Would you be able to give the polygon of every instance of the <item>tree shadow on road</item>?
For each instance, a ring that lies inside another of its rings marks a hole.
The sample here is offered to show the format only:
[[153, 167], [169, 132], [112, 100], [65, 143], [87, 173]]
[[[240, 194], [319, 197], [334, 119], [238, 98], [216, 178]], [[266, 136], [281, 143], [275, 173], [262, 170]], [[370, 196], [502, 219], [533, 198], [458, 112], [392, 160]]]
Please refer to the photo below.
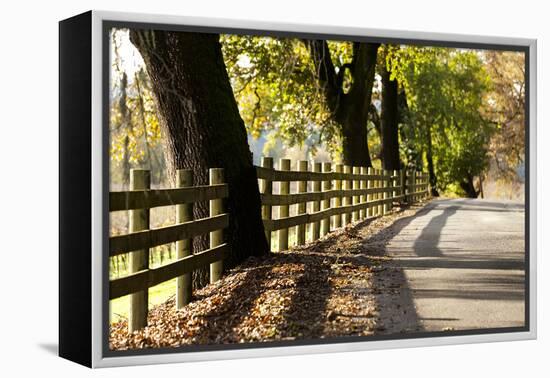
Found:
[[441, 233], [449, 218], [455, 214], [459, 206], [454, 206], [445, 207], [442, 213], [432, 218], [422, 230], [421, 234], [416, 238], [413, 247], [415, 254], [421, 257], [439, 257], [444, 255], [438, 245], [441, 237]]
[[[414, 220], [424, 216], [431, 210], [429, 204], [410, 215], [396, 219], [393, 223], [366, 238], [363, 243], [368, 253], [367, 258], [375, 259], [381, 257], [381, 263], [376, 274], [374, 275], [372, 291], [374, 295], [378, 310], [378, 325], [374, 334], [388, 335], [403, 334], [423, 331], [422, 325], [416, 310], [411, 289], [408, 283], [407, 278], [402, 267], [392, 261], [387, 249], [387, 244]], [[400, 211], [407, 211], [407, 207]]]
[[[419, 302], [432, 304], [450, 300], [451, 306], [460, 306], [461, 301], [482, 301], [486, 303], [478, 306], [475, 311], [487, 309], [487, 303], [496, 303], [509, 306], [511, 302], [524, 302], [524, 259], [516, 253], [504, 254], [498, 252], [498, 247], [481, 244], [460, 244], [460, 240], [470, 228], [461, 226], [461, 222], [448, 223], [449, 219], [459, 211], [467, 210], [499, 213], [503, 217], [502, 212], [517, 213], [522, 206], [518, 204], [506, 204], [504, 206], [491, 202], [458, 200], [450, 200], [443, 204], [438, 201], [431, 202], [424, 210], [432, 212], [431, 217], [427, 222], [420, 219], [407, 229], [391, 247], [391, 254], [394, 258], [394, 263], [402, 272], [406, 272], [416, 283], [411, 294]], [[447, 328], [456, 328], [458, 324], [467, 324], [470, 328], [472, 323], [468, 323], [469, 315], [461, 312], [462, 319], [421, 319], [424, 330], [443, 330]], [[394, 226], [400, 231], [411, 223], [405, 219], [399, 219]], [[478, 324], [482, 324], [485, 328], [490, 322], [491, 316], [484, 315]], [[449, 240], [455, 233], [458, 241]], [[502, 327], [499, 322], [494, 322], [495, 327]], [[511, 318], [510, 313], [493, 315], [506, 315]], [[420, 227], [420, 235], [415, 235]], [[488, 315], [492, 311], [490, 307], [488, 311]]]

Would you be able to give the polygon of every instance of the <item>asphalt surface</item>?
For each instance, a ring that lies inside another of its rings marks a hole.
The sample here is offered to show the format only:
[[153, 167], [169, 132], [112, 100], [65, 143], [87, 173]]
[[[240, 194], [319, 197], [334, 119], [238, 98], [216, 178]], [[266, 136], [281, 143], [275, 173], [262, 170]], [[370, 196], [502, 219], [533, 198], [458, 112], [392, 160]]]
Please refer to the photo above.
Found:
[[394, 258], [394, 262], [402, 271], [404, 279], [405, 298], [412, 303], [402, 303], [413, 310], [418, 330], [429, 331], [456, 330], [488, 328], [519, 327], [525, 324], [525, 277], [524, 268], [525, 248], [524, 235], [525, 223], [524, 204], [514, 202], [464, 199], [433, 200], [415, 216], [401, 225], [400, 229], [386, 247], [388, 254]]

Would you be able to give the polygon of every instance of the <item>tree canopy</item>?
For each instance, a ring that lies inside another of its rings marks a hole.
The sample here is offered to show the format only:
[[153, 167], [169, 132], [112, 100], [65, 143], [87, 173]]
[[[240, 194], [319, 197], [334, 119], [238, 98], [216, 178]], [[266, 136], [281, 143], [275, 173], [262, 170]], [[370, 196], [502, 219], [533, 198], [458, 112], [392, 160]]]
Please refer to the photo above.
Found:
[[[381, 159], [392, 159], [391, 170], [400, 165], [418, 169], [428, 169], [434, 195], [439, 191], [475, 196], [481, 192], [481, 181], [491, 175], [501, 180], [516, 180], [524, 161], [525, 60], [523, 53], [390, 44], [364, 44], [348, 41], [331, 41], [228, 34], [220, 36], [222, 52], [233, 93], [250, 139], [263, 139], [263, 154], [281, 154], [288, 146], [306, 147], [313, 156], [320, 150], [328, 151], [333, 161], [351, 162], [346, 139], [359, 139], [362, 144], [354, 148], [367, 159], [355, 165], [374, 165], [382, 168]], [[117, 167], [135, 165], [144, 160], [164, 170], [160, 140], [161, 132], [155, 110], [149, 77], [142, 64], [129, 74], [118, 66], [119, 75], [113, 79], [111, 120], [112, 130], [111, 157]], [[393, 137], [384, 153], [384, 135]], [[396, 125], [397, 130], [390, 133], [385, 125]], [[363, 92], [356, 99], [352, 98], [353, 92]], [[116, 57], [112, 64], [121, 66]]]
[[482, 109], [485, 103], [485, 94], [490, 88], [490, 80], [480, 55], [474, 51], [463, 51], [445, 48], [413, 48], [395, 50], [393, 60], [399, 63], [392, 63], [395, 74], [403, 84], [407, 93], [407, 100], [411, 115], [411, 126], [417, 131], [408, 135], [417, 147], [432, 155], [426, 158], [433, 159], [438, 188], [444, 190], [450, 188], [456, 191], [462, 189], [469, 195], [475, 196], [475, 190], [472, 186], [474, 177], [479, 176], [489, 164], [488, 143], [495, 129], [482, 115]]

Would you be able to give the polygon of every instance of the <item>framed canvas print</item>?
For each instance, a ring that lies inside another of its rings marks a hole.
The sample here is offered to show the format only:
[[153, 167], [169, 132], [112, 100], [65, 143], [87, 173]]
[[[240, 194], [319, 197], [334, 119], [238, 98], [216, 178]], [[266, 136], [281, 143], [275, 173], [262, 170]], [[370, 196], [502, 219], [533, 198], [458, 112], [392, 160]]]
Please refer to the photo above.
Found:
[[60, 22], [60, 270], [59, 355], [89, 367], [97, 367], [526, 339], [536, 338], [536, 107], [536, 40], [259, 22], [91, 11]]

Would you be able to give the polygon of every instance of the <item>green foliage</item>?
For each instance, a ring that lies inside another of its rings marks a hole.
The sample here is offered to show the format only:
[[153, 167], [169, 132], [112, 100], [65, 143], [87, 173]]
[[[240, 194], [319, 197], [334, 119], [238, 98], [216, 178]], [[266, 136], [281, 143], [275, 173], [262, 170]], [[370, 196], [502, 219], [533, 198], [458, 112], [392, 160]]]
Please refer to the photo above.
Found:
[[154, 182], [160, 182], [166, 165], [162, 156], [161, 130], [152, 93], [151, 83], [144, 66], [140, 66], [133, 72], [129, 72], [123, 58], [119, 53], [119, 46], [124, 43], [129, 47], [128, 32], [125, 28], [113, 32], [111, 36], [113, 45], [113, 63], [111, 75], [110, 124], [110, 138], [111, 182], [127, 184], [130, 167], [150, 168], [154, 167], [153, 171], [157, 173], [153, 178]]
[[495, 125], [498, 130], [491, 139], [489, 152], [491, 156], [496, 179], [505, 182], [513, 182], [519, 180], [517, 169], [524, 163], [525, 153], [525, 54], [521, 52], [484, 51], [483, 56], [484, 62], [492, 83], [491, 89], [486, 95], [487, 106], [483, 108], [483, 115], [487, 120]]
[[[317, 144], [324, 143], [336, 156], [341, 150], [340, 135], [336, 126], [332, 121], [314, 71], [314, 67], [305, 45], [298, 39], [232, 35], [222, 35], [221, 40], [224, 57], [230, 79], [241, 115], [250, 134], [257, 138], [264, 132], [269, 132], [268, 137], [280, 139], [288, 146], [310, 144], [312, 135], [317, 137]], [[329, 45], [334, 62], [343, 65], [351, 60], [352, 48], [351, 43], [330, 41]], [[344, 88], [349, 87], [351, 82], [349, 77], [344, 77]]]
[[[485, 175], [490, 161], [501, 171], [500, 178], [515, 176], [524, 159], [524, 55], [520, 53], [469, 50], [386, 44], [378, 55], [378, 64], [385, 64], [393, 79], [398, 79], [400, 94], [404, 93], [404, 107], [400, 107], [400, 123], [399, 130], [401, 159], [411, 168], [425, 168], [429, 137], [432, 142], [432, 153], [439, 189], [457, 191], [465, 178]], [[301, 40], [294, 38], [276, 38], [246, 35], [221, 35], [220, 40], [229, 77], [240, 112], [250, 135], [256, 138], [265, 137], [264, 152], [285, 151], [294, 146], [299, 153], [315, 155], [320, 145], [326, 148], [337, 162], [342, 154], [341, 130], [332, 120], [308, 50]], [[132, 72], [124, 63], [129, 52], [118, 54], [118, 48], [133, 48], [127, 37], [127, 30], [119, 29], [113, 35], [113, 67], [111, 78], [111, 165], [115, 182], [125, 182], [121, 174], [130, 166], [154, 166], [160, 177], [165, 175], [160, 128], [148, 76], [141, 61]], [[352, 61], [353, 43], [344, 41], [327, 41], [336, 72]], [[380, 137], [371, 120], [367, 126], [369, 147], [375, 167], [379, 164]], [[344, 93], [352, 86], [351, 70], [346, 70], [342, 80]], [[373, 102], [380, 100], [379, 81], [373, 88]]]
[[[126, 85], [126, 95], [121, 103], [120, 93], [112, 102], [110, 115], [111, 117], [110, 121], [112, 133], [111, 144], [111, 157], [116, 161], [121, 161], [124, 157], [124, 139], [127, 135], [130, 141], [129, 146], [129, 156], [130, 162], [137, 164], [146, 159], [146, 150], [142, 144], [146, 141], [150, 144], [157, 145], [160, 141], [160, 128], [149, 82], [146, 72], [141, 68], [135, 75], [131, 83]], [[120, 83], [114, 84], [120, 89]]]
[[484, 104], [484, 95], [490, 88], [490, 81], [478, 52], [444, 48], [432, 48], [404, 47], [389, 55], [388, 66], [392, 68], [392, 72], [406, 88], [408, 105], [411, 112], [411, 125], [415, 130], [410, 130], [407, 136], [415, 145], [422, 146], [422, 150], [427, 151], [428, 137], [432, 139], [433, 157], [439, 189], [453, 188], [469, 177], [474, 177], [483, 173], [488, 164], [488, 143], [495, 129], [479, 114]]

